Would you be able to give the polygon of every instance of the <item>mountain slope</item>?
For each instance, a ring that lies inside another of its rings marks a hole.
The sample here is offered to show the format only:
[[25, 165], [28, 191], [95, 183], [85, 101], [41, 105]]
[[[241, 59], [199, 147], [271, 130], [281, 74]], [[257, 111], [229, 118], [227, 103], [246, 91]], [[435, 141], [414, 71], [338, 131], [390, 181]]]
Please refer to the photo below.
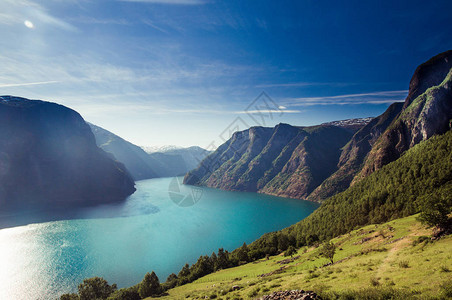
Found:
[[403, 152], [409, 149], [420, 142], [426, 140], [436, 134], [441, 134], [450, 129], [452, 118], [452, 50], [437, 55], [418, 67], [410, 83], [410, 90], [402, 111], [399, 115], [377, 141], [367, 157], [363, 168], [353, 181], [358, 181], [376, 170], [380, 169], [384, 165], [399, 158]]
[[[236, 134], [203, 162], [199, 168], [187, 174], [184, 180], [186, 184], [202, 185], [231, 190], [254, 191], [320, 202], [327, 198], [345, 190], [351, 185], [398, 158], [406, 151], [418, 143], [434, 135], [446, 132], [450, 127], [452, 120], [452, 50], [440, 54], [419, 66], [411, 79], [409, 93], [404, 103], [394, 103], [381, 115], [375, 119], [348, 120], [326, 123], [314, 128], [323, 129], [318, 132], [309, 133], [307, 129], [295, 129], [288, 125], [278, 125], [274, 129], [255, 127]], [[327, 126], [357, 131], [351, 138], [344, 135], [345, 131], [334, 133], [326, 131]]]
[[[348, 234], [336, 237], [332, 241], [337, 247], [333, 265], [329, 265], [326, 258], [319, 256], [319, 247], [302, 247], [293, 256], [285, 257], [281, 254], [262, 259], [232, 268], [220, 270], [199, 279], [191, 283], [170, 289], [165, 295], [149, 299], [202, 299], [207, 298], [226, 299], [259, 299], [276, 291], [295, 290], [313, 291], [326, 299], [435, 299], [447, 291], [447, 281], [451, 285], [449, 273], [452, 258], [446, 249], [452, 248], [452, 235], [433, 242], [428, 241], [432, 231], [427, 229], [416, 220], [416, 215], [377, 225], [369, 225], [352, 231]], [[233, 290], [232, 286], [239, 286], [239, 289]]]
[[340, 154], [340, 148], [344, 146], [354, 133], [353, 129], [327, 125], [322, 125], [310, 127], [297, 127], [286, 124], [280, 124], [273, 128], [253, 127], [244, 131], [234, 133], [231, 139], [221, 146], [204, 160], [198, 168], [188, 173], [183, 180], [187, 184], [201, 185], [230, 190], [238, 190], [265, 193], [296, 198], [306, 197], [315, 187], [336, 170], [336, 164]]
[[124, 164], [130, 172], [135, 180], [139, 180], [160, 177], [180, 176], [195, 168], [198, 164], [207, 154], [205, 150], [199, 147], [194, 147], [178, 149], [171, 149], [163, 153], [158, 152], [148, 153], [141, 148], [102, 128], [93, 124], [89, 124], [95, 136], [97, 145], [102, 149], [111, 155], [117, 160]]
[[0, 101], [0, 203], [1, 209], [21, 209], [35, 207], [68, 207], [99, 204], [122, 201], [135, 191], [134, 182], [123, 165], [114, 161], [103, 151], [96, 146], [94, 137], [89, 127], [78, 113], [66, 107], [53, 103], [8, 96], [1, 96]]
[[398, 115], [403, 107], [403, 103], [394, 103], [381, 115], [373, 119], [365, 126], [355, 133], [352, 138], [342, 150], [339, 160], [337, 164], [338, 170], [335, 172], [323, 182], [308, 196], [307, 200], [319, 202], [333, 195], [343, 191], [349, 187], [353, 179], [361, 169], [364, 161], [367, 155], [376, 141]]
[[[433, 137], [420, 143], [407, 151], [404, 155], [397, 160], [388, 164], [352, 186], [345, 191], [327, 199], [322, 205], [307, 218], [292, 226], [281, 231], [278, 235], [284, 235], [299, 245], [311, 244], [317, 240], [323, 241], [345, 233], [356, 227], [374, 223], [386, 222], [392, 219], [408, 216], [417, 213], [423, 202], [432, 197], [448, 201], [448, 205], [452, 206], [450, 196], [452, 192], [452, 129], [445, 134]], [[273, 234], [266, 234], [248, 247], [257, 251], [264, 252], [275, 246]], [[278, 243], [274, 249], [278, 249]]]
[[150, 178], [158, 177], [157, 173], [151, 167], [149, 161], [150, 159], [148, 154], [139, 147], [123, 139], [104, 129], [93, 124], [88, 123], [96, 139], [96, 145], [108, 153], [113, 154], [114, 158], [124, 164], [135, 180], [140, 180]]

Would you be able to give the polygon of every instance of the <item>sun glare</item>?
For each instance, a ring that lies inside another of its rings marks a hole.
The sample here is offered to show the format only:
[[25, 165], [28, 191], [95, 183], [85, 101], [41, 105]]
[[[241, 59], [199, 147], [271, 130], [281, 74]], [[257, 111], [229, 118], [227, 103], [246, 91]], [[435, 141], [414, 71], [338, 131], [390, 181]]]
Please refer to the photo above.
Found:
[[24, 23], [25, 26], [31, 29], [35, 28], [34, 27], [34, 24], [30, 21], [29, 20], [25, 20]]

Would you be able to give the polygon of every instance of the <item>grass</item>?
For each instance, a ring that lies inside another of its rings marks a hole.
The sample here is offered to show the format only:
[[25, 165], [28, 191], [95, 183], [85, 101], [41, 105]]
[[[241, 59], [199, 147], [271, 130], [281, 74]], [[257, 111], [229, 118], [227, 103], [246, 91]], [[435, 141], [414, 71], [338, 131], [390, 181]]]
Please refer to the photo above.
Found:
[[[408, 298], [429, 299], [452, 293], [452, 276], [450, 270], [452, 263], [452, 235], [433, 242], [428, 238], [432, 230], [427, 229], [416, 220], [416, 215], [378, 225], [370, 225], [338, 237], [332, 240], [337, 246], [334, 265], [323, 267], [329, 260], [318, 257], [318, 248], [299, 249], [297, 255], [301, 257], [288, 264], [279, 264], [285, 257], [281, 255], [271, 257], [237, 267], [216, 272], [199, 279], [192, 283], [169, 290], [168, 295], [157, 298], [162, 300], [175, 299], [254, 299], [274, 291], [296, 289], [313, 290], [329, 299], [353, 297], [371, 299], [378, 299], [371, 296], [379, 292], [382, 295], [392, 295], [395, 299]], [[285, 269], [267, 276], [260, 276], [280, 269], [283, 265]], [[233, 291], [232, 286], [240, 286], [239, 290]]]

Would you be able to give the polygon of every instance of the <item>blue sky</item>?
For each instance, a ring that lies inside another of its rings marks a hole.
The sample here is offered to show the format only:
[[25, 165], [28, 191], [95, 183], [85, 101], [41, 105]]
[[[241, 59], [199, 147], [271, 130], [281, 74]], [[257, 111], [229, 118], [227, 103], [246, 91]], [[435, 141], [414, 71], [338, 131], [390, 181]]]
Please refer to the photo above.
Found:
[[[103, 127], [138, 145], [197, 145], [205, 147], [213, 143], [217, 147], [233, 130], [255, 125], [272, 126], [280, 122], [296, 125], [312, 125], [333, 120], [380, 115], [393, 101], [402, 101], [406, 96], [410, 78], [418, 64], [439, 53], [452, 48], [452, 1], [263, 1], [165, 0], [0, 0], [0, 94], [20, 96], [57, 102], [77, 110], [86, 120]], [[271, 98], [262, 97], [253, 102], [263, 92]]]

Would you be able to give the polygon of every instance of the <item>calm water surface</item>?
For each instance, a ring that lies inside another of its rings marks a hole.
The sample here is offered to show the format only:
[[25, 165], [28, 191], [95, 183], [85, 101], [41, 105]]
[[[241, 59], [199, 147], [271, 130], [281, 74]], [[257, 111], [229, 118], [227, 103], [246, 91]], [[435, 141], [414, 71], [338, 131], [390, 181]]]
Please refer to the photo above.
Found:
[[[117, 283], [119, 287], [131, 286], [141, 281], [145, 273], [154, 270], [163, 282], [171, 272], [177, 273], [186, 262], [194, 263], [200, 255], [209, 254], [221, 247], [231, 251], [245, 242], [250, 243], [265, 233], [286, 227], [307, 216], [319, 206], [312, 202], [282, 198], [253, 193], [231, 192], [207, 188], [196, 190], [196, 197], [201, 196], [196, 204], [188, 207], [182, 207], [174, 203], [170, 197], [168, 191], [172, 178], [161, 178], [141, 181], [137, 182], [137, 192], [122, 205], [98, 207], [78, 212], [77, 219], [34, 224], [0, 230], [0, 299], [54, 299], [62, 293], [75, 291], [78, 284], [85, 278], [95, 276], [102, 276], [111, 283]], [[193, 192], [193, 188], [188, 186], [180, 186], [180, 195], [188, 195]]]

